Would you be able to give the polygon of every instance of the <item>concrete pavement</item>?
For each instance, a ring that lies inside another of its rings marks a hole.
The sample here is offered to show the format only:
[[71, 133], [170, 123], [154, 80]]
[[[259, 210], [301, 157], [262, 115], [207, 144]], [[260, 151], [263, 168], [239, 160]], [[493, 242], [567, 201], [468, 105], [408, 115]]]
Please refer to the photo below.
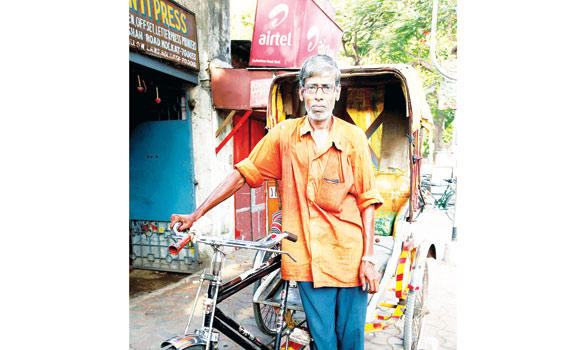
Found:
[[[199, 273], [154, 292], [136, 297], [130, 299], [130, 349], [146, 350], [151, 349], [159, 349], [162, 341], [172, 336], [183, 333], [195, 296], [198, 284]], [[429, 283], [428, 306], [429, 313], [425, 316], [423, 334], [424, 341], [420, 349], [428, 350], [440, 350], [456, 349], [456, 268], [453, 259], [444, 260], [441, 254], [431, 267]], [[249, 287], [220, 304], [220, 308], [252, 333], [262, 339], [269, 338], [256, 327], [251, 303], [253, 288]], [[391, 349], [395, 350], [402, 349], [403, 320], [386, 330], [365, 334], [365, 350]], [[255, 251], [242, 249], [237, 251], [226, 250], [225, 267], [223, 271], [223, 277], [226, 281], [245, 271], [251, 266]], [[238, 349], [239, 347], [224, 336], [220, 335], [221, 344], [219, 349]], [[198, 302], [198, 308], [195, 312], [191, 327], [199, 327], [201, 315], [201, 302]], [[450, 231], [450, 223], [441, 220], [438, 225], [442, 235]], [[434, 215], [445, 217], [443, 212]]]

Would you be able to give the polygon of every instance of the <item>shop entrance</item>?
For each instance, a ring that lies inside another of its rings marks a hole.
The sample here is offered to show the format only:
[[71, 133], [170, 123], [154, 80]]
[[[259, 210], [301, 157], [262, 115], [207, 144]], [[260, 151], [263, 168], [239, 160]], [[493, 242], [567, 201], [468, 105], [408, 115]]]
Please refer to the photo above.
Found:
[[174, 257], [167, 253], [167, 248], [170, 243], [168, 234], [170, 215], [174, 213], [189, 213], [195, 210], [193, 147], [192, 133], [187, 100], [187, 90], [191, 84], [170, 75], [130, 62], [130, 108], [129, 112], [130, 134], [130, 220], [131, 242], [131, 262], [134, 267], [148, 269], [185, 272], [193, 269], [197, 254], [192, 247], [184, 253]]
[[130, 219], [169, 221], [170, 214], [178, 212], [192, 212], [194, 208], [193, 166], [191, 124], [188, 117], [188, 109], [186, 103], [186, 85], [178, 79], [136, 64], [131, 64], [130, 75], [130, 154], [131, 194]]

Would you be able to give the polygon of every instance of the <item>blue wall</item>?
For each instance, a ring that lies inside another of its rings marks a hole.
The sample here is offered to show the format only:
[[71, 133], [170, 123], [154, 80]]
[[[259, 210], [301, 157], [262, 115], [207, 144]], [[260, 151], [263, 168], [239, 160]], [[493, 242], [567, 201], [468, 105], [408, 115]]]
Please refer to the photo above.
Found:
[[171, 120], [169, 121], [156, 121], [140, 123], [133, 131], [130, 138], [130, 219], [143, 220], [169, 221], [172, 213], [191, 213], [195, 208], [192, 135], [190, 120]]

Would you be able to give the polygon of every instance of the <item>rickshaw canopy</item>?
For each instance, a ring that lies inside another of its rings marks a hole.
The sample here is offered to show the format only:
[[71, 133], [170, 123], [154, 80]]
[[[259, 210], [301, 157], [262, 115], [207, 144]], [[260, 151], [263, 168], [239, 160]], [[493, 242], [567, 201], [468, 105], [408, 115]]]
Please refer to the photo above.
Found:
[[[341, 69], [341, 85], [348, 84], [348, 81], [359, 78], [372, 77], [376, 80], [381, 78], [390, 79], [395, 78], [400, 81], [401, 88], [405, 98], [406, 117], [412, 119], [412, 132], [414, 132], [422, 126], [429, 132], [433, 126], [432, 116], [429, 107], [426, 101], [422, 83], [416, 70], [411, 66], [404, 64], [387, 64], [385, 65], [379, 65], [355, 67], [347, 67]], [[295, 72], [282, 74], [274, 78], [270, 87], [267, 116], [267, 127], [270, 128], [286, 118], [286, 114], [284, 106], [285, 102], [283, 98], [280, 86], [284, 83], [298, 82], [299, 71]]]

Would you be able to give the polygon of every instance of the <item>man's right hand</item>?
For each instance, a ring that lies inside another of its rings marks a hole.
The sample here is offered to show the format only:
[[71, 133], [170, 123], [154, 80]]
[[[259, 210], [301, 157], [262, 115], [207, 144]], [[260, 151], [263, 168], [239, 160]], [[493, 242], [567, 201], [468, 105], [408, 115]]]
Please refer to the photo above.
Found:
[[171, 219], [170, 227], [172, 230], [175, 223], [180, 222], [184, 223], [177, 230], [183, 231], [189, 228], [206, 213], [214, 207], [232, 195], [244, 185], [245, 179], [237, 169], [234, 169], [226, 178], [225, 180], [216, 187], [204, 202], [191, 214], [172, 214]]
[[178, 222], [182, 222], [181, 226], [179, 226], [178, 231], [183, 231], [191, 227], [193, 224], [199, 217], [198, 218], [195, 212], [194, 213], [188, 214], [172, 214], [171, 219], [170, 228], [173, 229], [173, 226]]

